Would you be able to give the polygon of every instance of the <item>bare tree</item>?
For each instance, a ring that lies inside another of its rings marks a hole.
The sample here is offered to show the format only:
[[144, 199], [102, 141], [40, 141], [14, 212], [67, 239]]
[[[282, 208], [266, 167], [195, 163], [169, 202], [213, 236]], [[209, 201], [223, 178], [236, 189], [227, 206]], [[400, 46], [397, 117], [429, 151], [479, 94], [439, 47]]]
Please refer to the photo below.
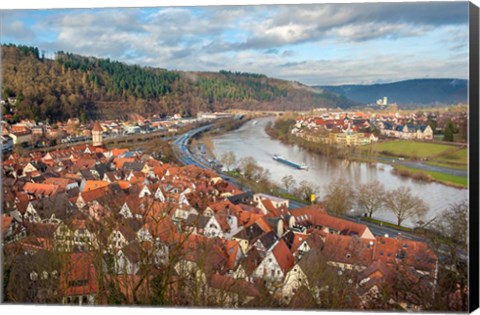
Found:
[[359, 186], [356, 193], [358, 206], [365, 210], [368, 214], [371, 219], [372, 214], [382, 207], [384, 203], [384, 199], [385, 189], [383, 185], [377, 180], [372, 181], [372, 182], [365, 184]]
[[302, 181], [301, 181], [298, 188], [297, 189], [295, 194], [300, 198], [305, 199], [303, 200], [309, 201], [311, 200], [311, 196], [319, 192], [320, 188], [312, 183], [305, 180], [304, 180]]
[[355, 196], [355, 192], [351, 185], [351, 183], [343, 179], [338, 179], [330, 184], [327, 188], [327, 194], [325, 197], [324, 202], [327, 208], [337, 214], [341, 214], [345, 213], [352, 208]]
[[240, 168], [244, 176], [248, 179], [252, 179], [258, 167], [256, 160], [252, 157], [245, 157], [239, 160], [239, 162]]
[[448, 237], [461, 248], [466, 249], [468, 244], [468, 216], [469, 206], [467, 201], [461, 202], [450, 205], [450, 208], [442, 212], [439, 218], [434, 226], [434, 230], [440, 234]]
[[235, 165], [237, 160], [235, 155], [232, 151], [228, 151], [224, 153], [223, 153], [219, 161], [227, 167], [227, 171], [230, 171], [231, 167]]
[[284, 175], [281, 180], [286, 190], [289, 191], [291, 187], [295, 186], [296, 182], [292, 175]]
[[400, 226], [403, 221], [409, 218], [414, 217], [419, 219], [423, 218], [428, 211], [428, 207], [425, 202], [421, 199], [415, 196], [411, 193], [411, 189], [406, 187], [401, 187], [392, 191], [388, 191], [385, 195], [385, 206], [396, 216], [397, 220], [397, 225]]

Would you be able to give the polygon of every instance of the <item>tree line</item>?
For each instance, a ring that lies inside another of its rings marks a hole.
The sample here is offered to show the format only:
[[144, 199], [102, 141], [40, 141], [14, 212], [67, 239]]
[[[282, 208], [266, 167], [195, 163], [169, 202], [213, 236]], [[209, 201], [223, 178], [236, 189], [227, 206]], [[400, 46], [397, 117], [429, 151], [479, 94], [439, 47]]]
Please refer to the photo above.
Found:
[[142, 114], [167, 114], [180, 113], [186, 115], [194, 115], [200, 111], [220, 111], [228, 108], [261, 109], [308, 109], [320, 106], [336, 107], [345, 104], [345, 100], [328, 93], [315, 93], [299, 85], [295, 87], [287, 81], [272, 79], [260, 74], [224, 71], [217, 73], [200, 73], [173, 71], [157, 68], [130, 65], [117, 61], [83, 56], [61, 51], [55, 53], [55, 60], [45, 59], [36, 47], [9, 45], [2, 45], [3, 82], [4, 86], [3, 95], [16, 98], [16, 105], [8, 107], [8, 114], [15, 116], [13, 120], [28, 118], [39, 120], [61, 120], [82, 115], [91, 119], [101, 115], [112, 117], [130, 110]]

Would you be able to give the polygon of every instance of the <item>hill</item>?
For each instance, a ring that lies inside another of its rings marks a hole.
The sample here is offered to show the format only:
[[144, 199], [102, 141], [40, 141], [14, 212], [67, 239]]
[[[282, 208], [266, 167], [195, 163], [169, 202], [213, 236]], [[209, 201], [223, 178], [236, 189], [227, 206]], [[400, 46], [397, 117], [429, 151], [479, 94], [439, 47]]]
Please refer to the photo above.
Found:
[[467, 103], [467, 97], [468, 81], [461, 79], [415, 79], [384, 84], [364, 85], [317, 86], [316, 88], [326, 90], [348, 98], [352, 100], [366, 104], [375, 103], [379, 98], [388, 97], [389, 103], [396, 103], [402, 108], [410, 108], [422, 106], [431, 106], [450, 105], [460, 103]]
[[318, 107], [347, 107], [356, 104], [344, 97], [336, 95], [330, 92], [317, 90], [299, 83], [269, 78], [261, 74], [221, 71], [217, 73], [183, 72], [125, 64], [117, 61], [82, 56], [64, 52], [57, 52], [54, 60], [43, 58], [35, 47], [9, 45], [2, 45], [2, 74], [4, 86], [3, 96], [16, 98], [17, 102], [15, 111], [18, 117], [26, 117], [37, 119], [63, 120], [70, 117], [80, 117], [84, 120], [96, 118], [110, 118], [123, 117], [132, 112], [144, 115], [180, 113], [190, 117], [201, 111], [220, 111], [232, 108], [263, 110], [306, 110]]

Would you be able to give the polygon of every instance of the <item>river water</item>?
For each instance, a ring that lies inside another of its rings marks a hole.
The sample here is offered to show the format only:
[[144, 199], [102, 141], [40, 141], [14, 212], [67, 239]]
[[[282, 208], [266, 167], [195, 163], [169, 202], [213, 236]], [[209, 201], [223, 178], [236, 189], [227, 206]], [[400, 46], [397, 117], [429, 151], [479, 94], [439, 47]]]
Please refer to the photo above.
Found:
[[[450, 204], [468, 200], [468, 190], [455, 188], [432, 182], [421, 182], [391, 174], [392, 166], [378, 163], [372, 166], [367, 163], [330, 159], [314, 153], [309, 152], [296, 145], [286, 145], [277, 140], [270, 138], [264, 130], [268, 122], [273, 122], [273, 117], [255, 119], [245, 124], [241, 128], [213, 138], [214, 154], [219, 158], [224, 152], [231, 151], [235, 154], [237, 161], [244, 157], [253, 156], [259, 165], [269, 170], [271, 174], [271, 180], [282, 187], [281, 178], [286, 175], [292, 175], [298, 185], [302, 180], [306, 180], [321, 188], [316, 198], [322, 200], [326, 193], [327, 187], [332, 181], [341, 178], [350, 181], [355, 187], [360, 184], [366, 183], [376, 179], [382, 183], [387, 190], [395, 189], [401, 186], [406, 186], [411, 188], [412, 193], [423, 199], [429, 207], [429, 211], [425, 218], [425, 222], [433, 218], [449, 207]], [[310, 168], [307, 170], [298, 170], [283, 164], [272, 159], [273, 154], [279, 154], [291, 161], [298, 163], [304, 163]], [[395, 215], [383, 209], [375, 213], [373, 217], [394, 223], [396, 223]], [[414, 227], [418, 219], [412, 218], [406, 220], [403, 225]]]

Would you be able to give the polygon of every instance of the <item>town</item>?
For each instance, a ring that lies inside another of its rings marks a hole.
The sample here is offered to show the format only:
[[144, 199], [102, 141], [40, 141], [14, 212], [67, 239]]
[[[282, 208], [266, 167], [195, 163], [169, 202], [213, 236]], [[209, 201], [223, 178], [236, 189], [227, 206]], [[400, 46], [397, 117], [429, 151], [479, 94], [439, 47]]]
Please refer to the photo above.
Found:
[[[92, 140], [92, 136], [91, 131], [92, 123], [82, 123], [79, 118], [73, 118], [69, 119], [65, 122], [58, 122], [50, 124], [46, 122], [39, 122], [29, 119], [14, 120], [11, 114], [4, 115], [1, 123], [2, 133], [1, 137], [2, 141], [2, 152], [7, 153], [12, 152], [14, 148], [21, 149], [35, 149], [48, 148], [63, 144], [82, 143], [86, 143]], [[170, 117], [160, 117], [156, 115], [146, 118], [138, 114], [129, 114], [126, 120], [104, 120], [100, 122], [103, 133], [103, 138], [112, 140], [128, 136], [155, 133], [161, 133], [167, 135], [174, 135], [183, 127], [200, 122], [222, 118], [231, 118], [236, 116], [228, 113], [199, 113], [196, 118], [182, 118], [181, 114], [176, 114]], [[15, 104], [15, 99], [10, 99], [7, 104]]]
[[[322, 204], [315, 204], [293, 210], [289, 208], [289, 200], [268, 195], [242, 191], [213, 171], [191, 166], [179, 166], [160, 162], [142, 152], [116, 148], [108, 150], [103, 144], [103, 129], [97, 121], [91, 130], [92, 143], [42, 153], [35, 151], [23, 156], [13, 152], [3, 163], [3, 236], [5, 255], [4, 268], [11, 277], [6, 286], [8, 295], [16, 301], [42, 303], [87, 304], [126, 304], [133, 303], [236, 307], [288, 307], [315, 308], [319, 307], [370, 308], [396, 307], [407, 310], [424, 310], [433, 298], [437, 281], [438, 257], [427, 243], [387, 235], [375, 236], [365, 225], [344, 220], [330, 214]], [[340, 292], [349, 298], [342, 300]]]
[[[290, 132], [296, 136], [312, 142], [323, 143], [344, 146], [355, 146], [368, 144], [378, 141], [378, 137], [412, 140], [434, 140], [434, 133], [439, 134], [443, 132], [447, 124], [451, 122], [462, 128], [462, 132], [466, 135], [467, 120], [466, 111], [450, 112], [421, 111], [401, 113], [397, 111], [371, 111], [363, 112], [327, 111], [323, 110], [313, 111], [297, 118], [295, 126]], [[443, 138], [436, 138], [436, 140], [443, 140]]]

